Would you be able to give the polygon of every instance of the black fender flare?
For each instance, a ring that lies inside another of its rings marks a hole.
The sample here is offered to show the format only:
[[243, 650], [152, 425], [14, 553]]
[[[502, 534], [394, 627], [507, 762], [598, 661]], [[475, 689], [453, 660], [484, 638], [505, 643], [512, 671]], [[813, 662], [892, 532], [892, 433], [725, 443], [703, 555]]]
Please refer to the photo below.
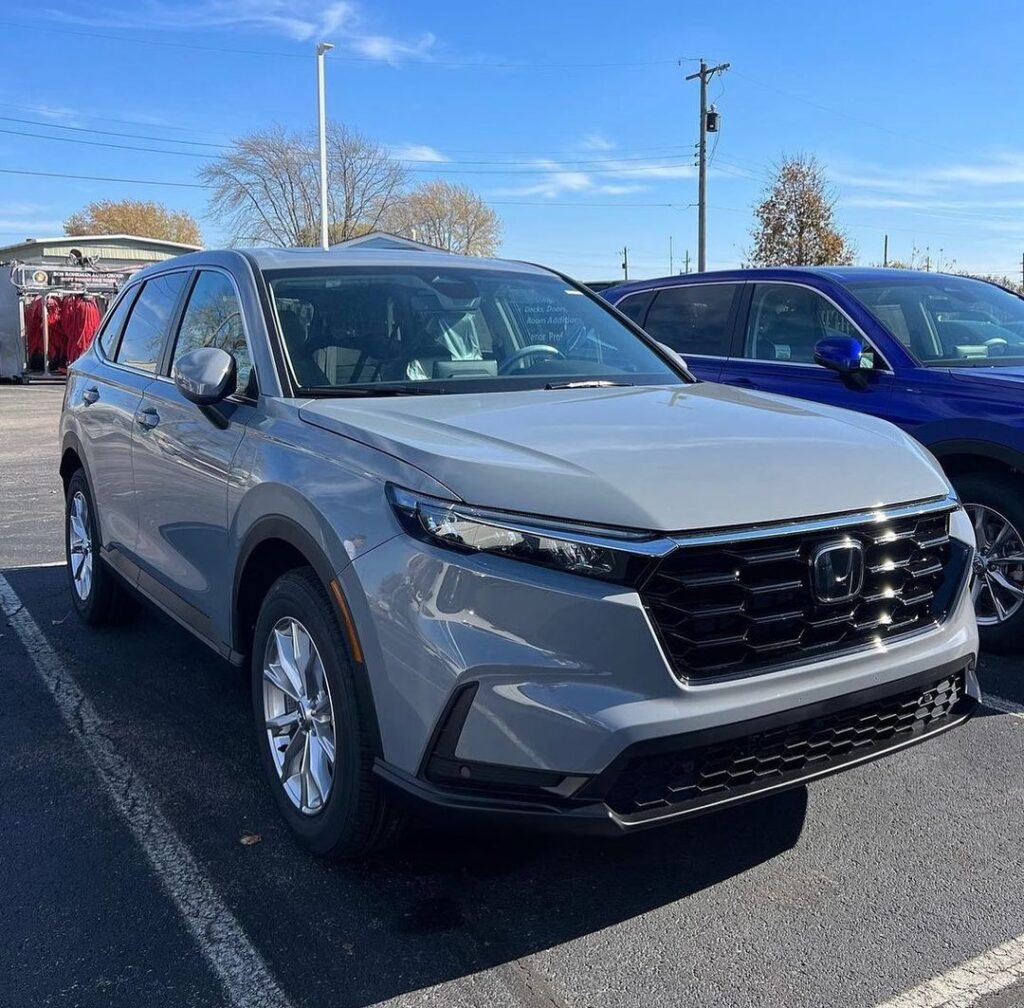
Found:
[[1012, 469], [1024, 471], [1024, 453], [999, 443], [978, 439], [964, 438], [939, 441], [926, 446], [941, 463], [944, 458], [956, 455], [976, 456], [1001, 463]]
[[[257, 520], [246, 533], [238, 552], [233, 581], [231, 619], [231, 632], [233, 647], [237, 649], [241, 642], [239, 638], [239, 599], [242, 574], [254, 550], [264, 542], [272, 539], [286, 542], [304, 557], [317, 574], [339, 619], [343, 636], [347, 637], [349, 626], [352, 634], [357, 635], [350, 606], [338, 578], [321, 546], [311, 534], [293, 519], [283, 515], [267, 515]], [[368, 727], [374, 754], [379, 757], [384, 755], [375, 703], [362, 647], [357, 638], [358, 654], [352, 653], [355, 649], [350, 643], [348, 655], [362, 709], [367, 712], [370, 720]]]

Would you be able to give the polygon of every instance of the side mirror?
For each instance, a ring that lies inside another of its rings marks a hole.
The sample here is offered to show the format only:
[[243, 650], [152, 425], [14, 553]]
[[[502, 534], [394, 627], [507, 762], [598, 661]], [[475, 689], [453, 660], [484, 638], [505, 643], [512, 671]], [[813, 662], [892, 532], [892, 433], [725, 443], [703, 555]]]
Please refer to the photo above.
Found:
[[237, 371], [235, 358], [223, 349], [215, 347], [201, 347], [184, 354], [175, 364], [173, 370], [173, 380], [184, 397], [199, 406], [213, 406], [236, 391]]
[[845, 376], [860, 371], [863, 365], [864, 349], [860, 340], [854, 337], [835, 336], [821, 339], [816, 344], [814, 350], [814, 362]]
[[678, 366], [682, 367], [685, 371], [689, 370], [685, 360], [677, 351], [660, 341], [656, 341], [659, 348], [673, 360]]

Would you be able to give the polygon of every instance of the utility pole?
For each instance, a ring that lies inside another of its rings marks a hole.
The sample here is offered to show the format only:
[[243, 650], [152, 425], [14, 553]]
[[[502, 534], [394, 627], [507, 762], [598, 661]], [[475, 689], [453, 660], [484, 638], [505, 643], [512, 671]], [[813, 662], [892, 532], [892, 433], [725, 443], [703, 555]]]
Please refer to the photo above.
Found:
[[685, 266], [684, 273], [689, 274], [690, 270], [690, 254], [688, 248], [685, 253]]
[[624, 280], [628, 281], [628, 248], [623, 246], [622, 253], [622, 267], [624, 275]]
[[325, 53], [335, 47], [331, 43], [321, 42], [316, 46], [319, 148], [320, 218], [320, 230], [321, 246], [323, 250], [329, 249], [328, 220], [328, 195], [325, 92]]
[[[728, 69], [731, 64], [725, 63], [710, 67], [701, 58], [699, 71], [686, 77], [687, 81], [696, 79], [700, 80], [700, 109], [698, 155], [698, 243], [697, 266], [698, 271], [704, 271], [706, 266], [706, 158], [707, 150], [706, 135], [708, 131], [707, 84], [716, 73], [722, 73]], [[713, 131], [717, 131], [717, 112]]]
[[1021, 263], [1021, 279], [1022, 287], [1024, 287], [1024, 254], [1022, 254]]
[[888, 267], [888, 237], [887, 233], [884, 237], [883, 254], [883, 267]]
[[673, 244], [673, 240], [672, 236], [669, 236], [669, 273], [670, 275], [674, 273]]

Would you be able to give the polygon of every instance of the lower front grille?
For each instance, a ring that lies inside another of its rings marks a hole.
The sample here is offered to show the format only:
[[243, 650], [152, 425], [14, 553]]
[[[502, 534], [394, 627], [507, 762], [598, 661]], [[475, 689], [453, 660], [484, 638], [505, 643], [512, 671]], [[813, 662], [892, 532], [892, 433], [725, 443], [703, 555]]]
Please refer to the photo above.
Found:
[[965, 671], [960, 671], [923, 686], [831, 713], [709, 744], [647, 754], [626, 755], [619, 769], [611, 768], [604, 800], [610, 808], [622, 815], [665, 812], [714, 804], [837, 769], [930, 734], [962, 718], [974, 707], [974, 701], [965, 694]]

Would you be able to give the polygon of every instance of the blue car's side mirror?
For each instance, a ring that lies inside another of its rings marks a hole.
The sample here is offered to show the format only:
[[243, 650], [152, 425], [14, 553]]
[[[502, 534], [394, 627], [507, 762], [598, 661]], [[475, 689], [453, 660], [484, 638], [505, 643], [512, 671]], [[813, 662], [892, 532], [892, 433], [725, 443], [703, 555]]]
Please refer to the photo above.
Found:
[[814, 361], [818, 364], [844, 375], [859, 371], [863, 365], [864, 348], [860, 340], [854, 337], [842, 336], [822, 338], [816, 344], [814, 350]]

